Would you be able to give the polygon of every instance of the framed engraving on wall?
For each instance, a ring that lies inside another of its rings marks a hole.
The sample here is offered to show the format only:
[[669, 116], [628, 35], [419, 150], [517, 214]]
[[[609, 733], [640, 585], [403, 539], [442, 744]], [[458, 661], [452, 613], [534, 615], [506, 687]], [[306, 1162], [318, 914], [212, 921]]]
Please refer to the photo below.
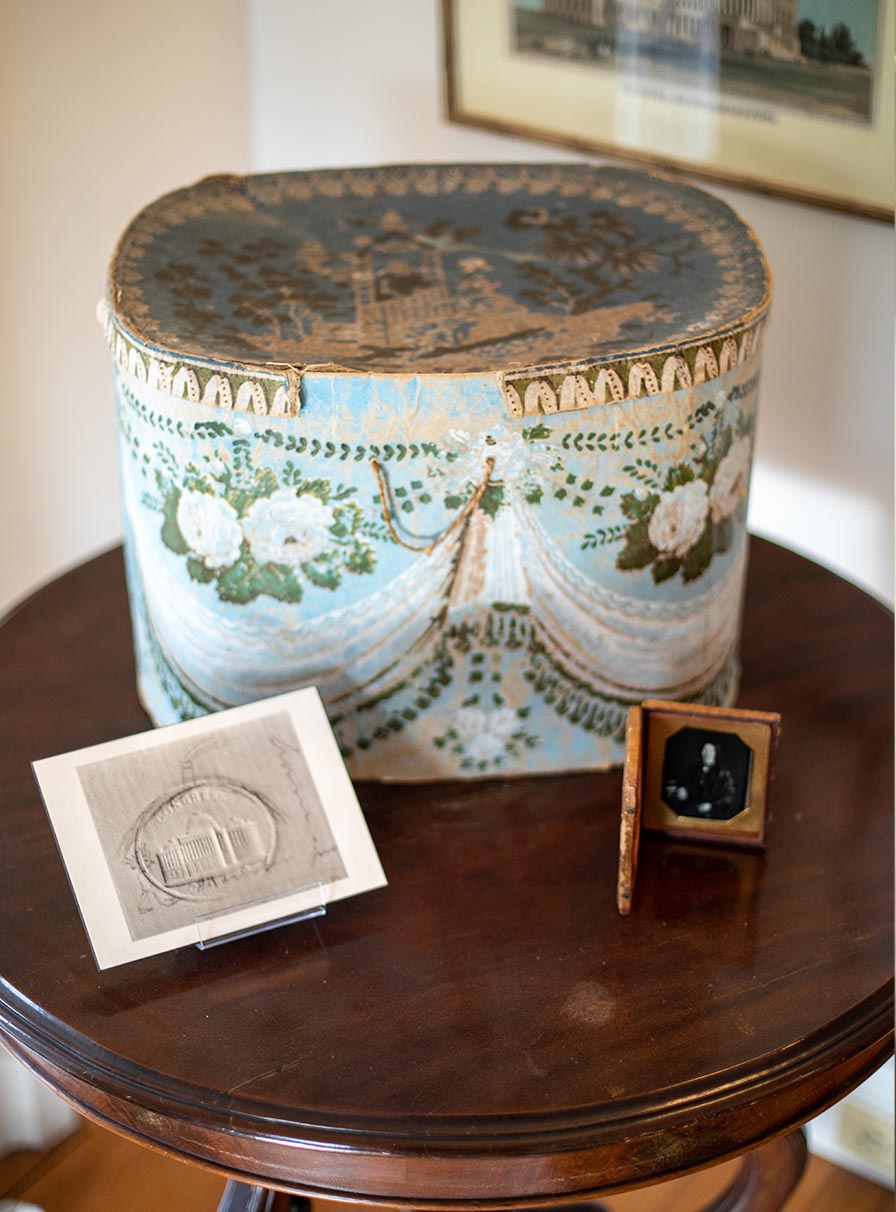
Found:
[[614, 0], [443, 0], [449, 117], [455, 121], [625, 159], [881, 219], [892, 219], [894, 166], [894, 78], [887, 52], [893, 41], [894, 0]]
[[34, 770], [98, 966], [105, 968], [190, 944], [209, 945], [213, 940], [255, 932], [259, 926], [290, 920], [333, 902], [381, 886], [387, 882], [317, 691], [312, 688], [35, 762]]

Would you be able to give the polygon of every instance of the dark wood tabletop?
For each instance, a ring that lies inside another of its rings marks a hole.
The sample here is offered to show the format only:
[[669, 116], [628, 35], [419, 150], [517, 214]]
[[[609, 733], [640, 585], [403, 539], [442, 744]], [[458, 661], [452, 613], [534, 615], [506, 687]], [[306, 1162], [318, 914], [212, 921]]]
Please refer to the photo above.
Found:
[[85, 1112], [144, 1141], [251, 1180], [322, 1195], [441, 1208], [535, 1203], [643, 1183], [730, 1156], [812, 1117], [881, 1063], [892, 1044], [892, 618], [865, 594], [797, 555], [754, 539], [745, 617], [741, 706], [780, 711], [783, 725], [766, 854], [703, 848], [647, 837], [643, 844], [633, 913], [624, 919], [614, 909], [621, 774], [586, 774], [461, 784], [358, 786], [390, 886], [332, 906], [325, 916], [203, 952], [190, 948], [101, 972], [97, 971], [29, 765], [32, 760], [143, 730], [149, 725], [137, 699], [121, 555], [115, 551], [81, 566], [34, 595], [0, 627], [0, 1033], [15, 1053]]

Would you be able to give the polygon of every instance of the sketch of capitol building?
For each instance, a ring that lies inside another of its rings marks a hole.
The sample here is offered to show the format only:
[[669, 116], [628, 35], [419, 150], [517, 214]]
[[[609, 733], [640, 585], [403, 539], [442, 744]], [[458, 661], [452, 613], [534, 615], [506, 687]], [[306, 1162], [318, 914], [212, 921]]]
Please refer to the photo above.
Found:
[[718, 46], [723, 50], [746, 55], [760, 55], [787, 61], [798, 60], [801, 56], [797, 25], [797, 0], [544, 0], [543, 11], [573, 23], [594, 26], [606, 32], [609, 38], [621, 37], [625, 41], [641, 40], [704, 47]]
[[209, 814], [197, 814], [190, 819], [188, 830], [172, 838], [156, 853], [155, 857], [165, 887], [178, 887], [204, 879], [233, 875], [265, 860], [265, 852], [257, 821], [235, 819], [225, 825], [219, 825]]

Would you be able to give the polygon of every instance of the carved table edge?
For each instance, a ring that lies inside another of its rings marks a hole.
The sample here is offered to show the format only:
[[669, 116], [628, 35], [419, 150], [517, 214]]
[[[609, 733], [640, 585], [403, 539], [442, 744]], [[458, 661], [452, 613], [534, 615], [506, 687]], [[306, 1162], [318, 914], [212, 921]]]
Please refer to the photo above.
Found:
[[[522, 1192], [500, 1197], [488, 1194], [432, 1198], [423, 1191], [398, 1192], [380, 1191], [375, 1193], [356, 1187], [336, 1187], [304, 1181], [294, 1183], [282, 1176], [273, 1176], [252, 1168], [230, 1164], [186, 1146], [183, 1140], [163, 1139], [109, 1115], [54, 1080], [45, 1070], [39, 1057], [0, 1034], [3, 1044], [38, 1078], [78, 1112], [119, 1135], [167, 1155], [196, 1164], [232, 1180], [277, 1191], [338, 1202], [357, 1202], [385, 1208], [413, 1208], [422, 1212], [506, 1212], [513, 1209], [577, 1203], [671, 1180], [735, 1159], [775, 1139], [791, 1133], [835, 1103], [860, 1084], [893, 1054], [893, 1030], [886, 1039], [866, 1051], [864, 1062], [849, 1074], [848, 1079], [767, 1130], [709, 1156], [601, 1185], [590, 1183], [534, 1193]], [[307, 1151], [293, 1142], [281, 1142], [299, 1156]], [[399, 1154], [388, 1160], [401, 1163]], [[330, 1158], [342, 1150], [330, 1149]], [[437, 1160], [427, 1153], [426, 1161]]]

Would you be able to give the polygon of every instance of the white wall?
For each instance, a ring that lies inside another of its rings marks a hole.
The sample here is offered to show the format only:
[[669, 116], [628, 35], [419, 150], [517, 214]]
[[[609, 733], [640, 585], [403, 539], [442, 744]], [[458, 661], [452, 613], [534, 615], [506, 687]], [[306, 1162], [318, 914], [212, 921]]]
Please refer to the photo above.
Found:
[[890, 225], [727, 190], [725, 197], [749, 220], [759, 234], [775, 275], [775, 295], [769, 339], [763, 365], [757, 463], [751, 494], [750, 528], [813, 556], [893, 603], [893, 230]]
[[[746, 218], [761, 238], [776, 277], [776, 300], [764, 364], [757, 461], [751, 509], [751, 528], [814, 556], [892, 602], [893, 562], [892, 491], [892, 321], [893, 246], [891, 226], [734, 190], [711, 186]], [[252, 161], [255, 170], [434, 160], [561, 160], [578, 158], [557, 148], [450, 124], [441, 115], [441, 45], [436, 4], [419, 0], [379, 0], [375, 5], [348, 0], [250, 0]]]
[[60, 568], [117, 539], [121, 531], [110, 362], [94, 312], [104, 291], [106, 266], [118, 236], [130, 217], [152, 197], [214, 171], [246, 171], [249, 160], [247, 57], [243, 0], [155, 0], [150, 4], [104, 0], [4, 0], [0, 5], [0, 43], [5, 51], [0, 83], [0, 163], [4, 177], [0, 214], [0, 339], [2, 343], [3, 391], [0, 395], [0, 609]]
[[[0, 411], [0, 610], [63, 567], [117, 540], [121, 532], [110, 360], [94, 314], [104, 290], [106, 266], [118, 236], [131, 215], [155, 195], [215, 171], [248, 169], [249, 139], [245, 12], [242, 0], [153, 0], [152, 4], [98, 0], [1, 0], [0, 43], [5, 52], [0, 80], [0, 267], [0, 353], [3, 369]], [[0, 1049], [0, 1150], [46, 1145], [73, 1126], [75, 1115]]]

